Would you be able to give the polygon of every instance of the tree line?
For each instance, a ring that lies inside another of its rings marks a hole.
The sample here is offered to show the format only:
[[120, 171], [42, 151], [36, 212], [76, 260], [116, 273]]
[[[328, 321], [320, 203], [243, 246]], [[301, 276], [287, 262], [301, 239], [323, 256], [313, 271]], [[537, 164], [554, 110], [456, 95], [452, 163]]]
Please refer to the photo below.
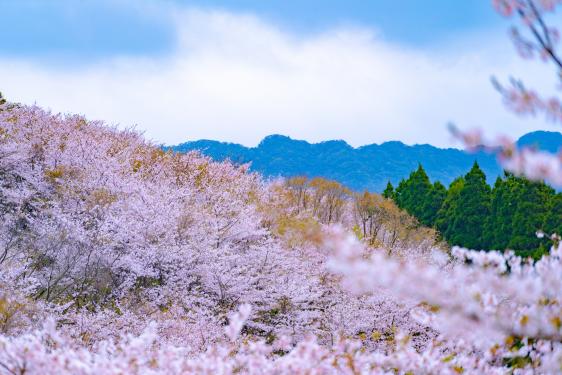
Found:
[[383, 193], [384, 197], [393, 200], [398, 206], [417, 218], [423, 225], [435, 228], [449, 244], [475, 249], [494, 249], [498, 250], [511, 249], [522, 255], [537, 257], [543, 254], [550, 246], [548, 237], [536, 236], [537, 232], [562, 234], [562, 194], [542, 182], [534, 182], [507, 172], [496, 180], [492, 187], [487, 184], [485, 175], [476, 161], [468, 173], [455, 179], [448, 188], [439, 182], [431, 183], [422, 165], [399, 183], [395, 189], [389, 181]]
[[[361, 193], [352, 191], [338, 182], [320, 177], [308, 178], [304, 176], [297, 176], [286, 179], [284, 185], [285, 189], [275, 192], [280, 196], [285, 196], [286, 206], [283, 210], [282, 218], [273, 221], [281, 224], [280, 229], [283, 233], [289, 228], [294, 229], [304, 229], [315, 222], [326, 225], [333, 224], [341, 224], [354, 232], [357, 237], [372, 247], [386, 248], [390, 256], [400, 248], [411, 246], [421, 249], [426, 245], [434, 245], [438, 239], [436, 231], [432, 228], [424, 227], [415, 217], [399, 207], [390, 199], [385, 199], [381, 194], [365, 191]], [[288, 217], [286, 213], [293, 213], [294, 217]]]

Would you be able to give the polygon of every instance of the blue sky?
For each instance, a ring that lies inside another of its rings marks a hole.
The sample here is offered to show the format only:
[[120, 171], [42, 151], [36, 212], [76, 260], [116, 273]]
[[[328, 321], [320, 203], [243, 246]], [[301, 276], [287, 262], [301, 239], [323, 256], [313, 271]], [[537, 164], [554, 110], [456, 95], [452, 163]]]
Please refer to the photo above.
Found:
[[0, 89], [10, 100], [43, 106], [57, 112], [78, 113], [124, 127], [135, 126], [155, 142], [170, 144], [204, 138], [255, 145], [267, 134], [278, 133], [315, 142], [330, 139], [343, 139], [355, 146], [392, 140], [448, 146], [454, 145], [445, 125], [451, 121], [464, 128], [482, 127], [490, 136], [504, 132], [514, 137], [535, 129], [557, 129], [541, 119], [521, 119], [507, 112], [488, 81], [493, 74], [504, 80], [512, 75], [540, 88], [551, 89], [555, 80], [551, 70], [536, 62], [524, 62], [517, 57], [506, 34], [509, 22], [495, 14], [488, 0], [340, 0], [242, 0], [236, 1], [190, 0], [3, 0], [0, 15]]
[[[170, 53], [173, 49], [176, 37], [173, 23], [169, 19], [169, 13], [137, 6], [132, 1], [112, 0], [4, 0], [0, 14], [0, 34], [5, 36], [0, 47], [0, 54], [6, 56], [19, 56], [43, 58], [101, 58], [117, 54], [150, 55]], [[486, 0], [434, 0], [430, 1], [410, 0], [248, 0], [204, 0], [198, 1], [176, 0], [166, 2], [170, 5], [208, 9], [219, 9], [235, 12], [252, 13], [295, 33], [303, 34], [320, 32], [335, 26], [350, 25], [370, 27], [378, 31], [386, 40], [413, 45], [425, 45], [434, 43], [458, 33], [490, 27], [502, 23]], [[164, 2], [153, 0], [152, 5]]]

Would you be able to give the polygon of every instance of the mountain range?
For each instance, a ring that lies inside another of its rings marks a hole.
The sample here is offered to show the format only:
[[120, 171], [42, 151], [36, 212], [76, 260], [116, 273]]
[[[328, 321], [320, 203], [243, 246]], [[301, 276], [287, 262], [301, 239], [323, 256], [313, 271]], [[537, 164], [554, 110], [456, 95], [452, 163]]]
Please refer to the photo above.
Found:
[[[261, 173], [265, 178], [300, 176], [314, 177], [319, 176], [338, 181], [356, 191], [367, 190], [381, 192], [389, 180], [395, 185], [402, 179], [406, 177], [421, 163], [432, 181], [439, 181], [447, 185], [457, 177], [468, 172], [473, 163], [477, 161], [487, 176], [489, 183], [493, 183], [497, 176], [502, 173], [502, 169], [498, 164], [494, 155], [483, 152], [470, 153], [452, 148], [439, 148], [428, 144], [408, 145], [398, 141], [391, 141], [380, 144], [371, 144], [355, 148], [341, 140], [334, 140], [317, 143], [311, 143], [281, 135], [271, 135], [264, 138], [257, 147], [246, 147], [239, 144], [207, 140], [192, 141], [164, 148], [180, 152], [187, 152], [197, 150], [217, 161], [228, 159], [235, 163], [251, 163], [251, 170]], [[522, 136], [516, 143], [520, 146], [533, 146], [549, 152], [557, 152], [562, 146], [562, 133], [557, 132], [537, 131]]]

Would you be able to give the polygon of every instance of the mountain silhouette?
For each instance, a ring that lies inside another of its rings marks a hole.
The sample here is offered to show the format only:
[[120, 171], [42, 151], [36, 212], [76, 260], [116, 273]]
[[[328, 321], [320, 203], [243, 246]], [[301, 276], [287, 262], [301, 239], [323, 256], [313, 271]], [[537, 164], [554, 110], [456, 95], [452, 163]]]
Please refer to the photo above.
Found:
[[[312, 177], [320, 176], [338, 181], [356, 191], [366, 190], [381, 192], [389, 180], [395, 185], [403, 178], [407, 177], [421, 162], [432, 181], [440, 181], [447, 186], [455, 178], [468, 172], [476, 159], [491, 184], [502, 171], [494, 155], [484, 152], [470, 153], [452, 148], [440, 148], [426, 144], [410, 146], [398, 141], [385, 142], [381, 144], [372, 144], [355, 148], [341, 140], [334, 140], [317, 143], [311, 143], [281, 135], [271, 135], [264, 138], [257, 147], [246, 147], [238, 144], [207, 140], [201, 140], [184, 143], [166, 148], [179, 152], [197, 150], [217, 161], [228, 159], [235, 163], [251, 163], [251, 170], [258, 172], [267, 178], [296, 176], [301, 175]], [[533, 147], [552, 152], [558, 151], [562, 146], [562, 133], [556, 132], [536, 131], [523, 136], [516, 142], [521, 146]]]

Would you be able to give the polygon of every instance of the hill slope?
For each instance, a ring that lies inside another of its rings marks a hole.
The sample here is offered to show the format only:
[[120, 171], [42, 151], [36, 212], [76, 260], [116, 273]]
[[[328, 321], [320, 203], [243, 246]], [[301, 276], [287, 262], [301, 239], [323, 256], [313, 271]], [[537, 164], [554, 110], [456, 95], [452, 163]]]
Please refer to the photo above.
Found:
[[[410, 146], [397, 141], [386, 142], [379, 145], [375, 144], [354, 148], [343, 141], [329, 141], [314, 144], [280, 135], [272, 135], [263, 139], [257, 147], [250, 148], [237, 144], [206, 140], [187, 142], [170, 148], [181, 153], [197, 149], [216, 160], [229, 159], [236, 163], [252, 162], [251, 169], [268, 177], [305, 175], [310, 177], [319, 176], [336, 180], [353, 189], [360, 190], [382, 191], [388, 179], [395, 184], [405, 177], [421, 163], [432, 180], [438, 180], [447, 185], [455, 178], [467, 172], [476, 159], [491, 183], [502, 172], [493, 156], [482, 152], [471, 154], [455, 149], [442, 149], [427, 144]], [[562, 133], [537, 131], [521, 137], [517, 144], [529, 146], [535, 145], [546, 150], [554, 151], [562, 146]]]

